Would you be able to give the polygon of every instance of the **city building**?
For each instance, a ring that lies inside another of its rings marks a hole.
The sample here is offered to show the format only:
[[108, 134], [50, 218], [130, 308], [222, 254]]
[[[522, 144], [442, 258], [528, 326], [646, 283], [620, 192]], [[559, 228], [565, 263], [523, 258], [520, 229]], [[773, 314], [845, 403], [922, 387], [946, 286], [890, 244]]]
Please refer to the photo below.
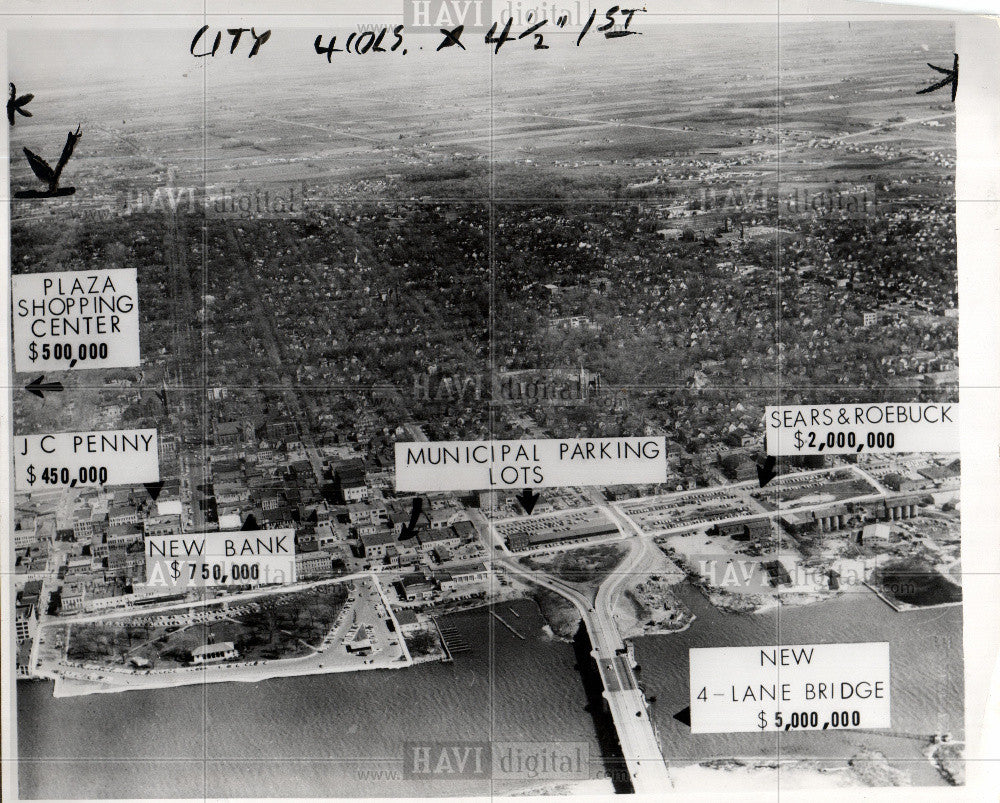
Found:
[[181, 516], [177, 514], [175, 515], [160, 515], [150, 516], [144, 519], [142, 524], [145, 535], [150, 536], [167, 536], [180, 534], [181, 530]]
[[108, 523], [109, 527], [130, 524], [135, 524], [139, 522], [139, 514], [137, 510], [130, 505], [125, 504], [119, 505], [115, 504], [110, 507], [108, 513]]
[[407, 608], [401, 608], [394, 612], [395, 618], [399, 628], [400, 633], [405, 636], [422, 629], [415, 612]]
[[396, 544], [398, 537], [395, 532], [382, 530], [374, 532], [359, 534], [361, 556], [370, 560], [375, 560], [385, 558], [389, 547]]
[[28, 640], [33, 639], [37, 630], [38, 618], [36, 605], [32, 603], [25, 604], [17, 604], [16, 609], [15, 622], [16, 638], [19, 645]]
[[203, 664], [218, 661], [232, 660], [238, 657], [238, 653], [233, 642], [228, 641], [194, 648], [192, 651], [192, 662], [195, 664]]
[[428, 551], [440, 547], [451, 549], [457, 547], [461, 543], [461, 539], [453, 527], [450, 526], [443, 529], [430, 529], [418, 531], [417, 537], [421, 550]]
[[360, 461], [352, 461], [338, 466], [334, 474], [335, 483], [340, 492], [342, 498], [345, 503], [365, 501], [370, 493], [366, 482], [364, 468]]
[[767, 573], [769, 582], [773, 588], [781, 585], [791, 585], [791, 577], [785, 566], [778, 560], [767, 561], [762, 562], [761, 566]]
[[83, 609], [85, 590], [85, 585], [81, 583], [64, 583], [61, 592], [61, 608], [62, 612], [69, 613]]
[[16, 655], [16, 673], [19, 678], [27, 678], [31, 676], [30, 659], [32, 646], [30, 641], [19, 642]]
[[714, 534], [742, 541], [769, 537], [771, 530], [771, 525], [768, 516], [759, 517], [732, 522], [720, 523], [714, 526]]
[[431, 580], [421, 573], [417, 572], [403, 576], [397, 583], [397, 587], [401, 598], [407, 601], [413, 601], [426, 600], [432, 598], [435, 591], [435, 587]]
[[316, 550], [309, 552], [296, 552], [295, 558], [296, 568], [296, 578], [300, 580], [331, 575], [332, 569], [332, 559], [329, 553], [324, 550]]
[[860, 536], [860, 541], [863, 545], [871, 547], [884, 547], [890, 545], [891, 528], [889, 524], [883, 522], [865, 525], [862, 529]]
[[467, 585], [487, 582], [489, 578], [489, 572], [485, 564], [480, 562], [458, 566], [450, 567], [448, 571], [439, 573], [436, 577], [442, 590], [448, 590]]
[[347, 647], [348, 652], [366, 655], [372, 649], [373, 645], [370, 636], [365, 628], [361, 627], [357, 631], [353, 638], [348, 642]]

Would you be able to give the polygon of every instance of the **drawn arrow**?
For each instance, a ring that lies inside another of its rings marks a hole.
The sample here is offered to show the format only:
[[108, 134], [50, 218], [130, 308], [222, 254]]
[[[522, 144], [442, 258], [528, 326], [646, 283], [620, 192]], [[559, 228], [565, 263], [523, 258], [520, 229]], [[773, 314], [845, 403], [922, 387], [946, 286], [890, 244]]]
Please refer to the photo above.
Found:
[[29, 383], [25, 387], [26, 390], [39, 398], [44, 398], [44, 391], [55, 392], [61, 392], [65, 389], [59, 381], [51, 382], [44, 382], [44, 374]]
[[151, 498], [154, 503], [156, 502], [164, 486], [164, 481], [161, 481], [153, 483], [145, 483], [144, 485]]
[[78, 124], [76, 131], [68, 132], [67, 139], [55, 168], [49, 165], [47, 161], [26, 147], [21, 148], [35, 176], [43, 183], [47, 185], [47, 189], [43, 191], [29, 190], [18, 191], [14, 196], [20, 198], [38, 198], [61, 197], [75, 193], [75, 187], [59, 188], [59, 181], [62, 173], [73, 153], [77, 142], [81, 139], [83, 135]]
[[516, 497], [527, 515], [531, 515], [534, 508], [537, 503], [541, 498], [541, 495], [533, 492], [530, 488], [526, 488], [523, 492]]
[[777, 474], [775, 470], [776, 456], [767, 456], [764, 461], [763, 465], [757, 465], [757, 472], [759, 483], [761, 488], [765, 487]]
[[691, 723], [691, 711], [690, 706], [688, 706], [674, 714], [673, 718], [681, 723], [690, 727]]
[[259, 529], [258, 523], [254, 514], [250, 513], [247, 517], [242, 526], [240, 531], [255, 531]]
[[951, 99], [954, 104], [957, 93], [959, 74], [959, 58], [957, 53], [954, 53], [953, 69], [942, 68], [927, 62], [927, 66], [939, 73], [944, 74], [946, 77], [936, 83], [917, 92], [917, 94], [925, 94], [934, 92], [950, 84], [951, 86]]
[[401, 531], [401, 536], [400, 540], [405, 540], [414, 537], [416, 534], [418, 520], [421, 514], [422, 508], [422, 499], [419, 497], [414, 497], [412, 505], [410, 520], [408, 525], [404, 525]]
[[35, 97], [31, 93], [21, 96], [17, 96], [16, 86], [11, 82], [9, 85], [10, 93], [7, 103], [7, 114], [10, 126], [15, 126], [15, 113], [27, 117], [33, 117], [32, 113], [23, 108]]

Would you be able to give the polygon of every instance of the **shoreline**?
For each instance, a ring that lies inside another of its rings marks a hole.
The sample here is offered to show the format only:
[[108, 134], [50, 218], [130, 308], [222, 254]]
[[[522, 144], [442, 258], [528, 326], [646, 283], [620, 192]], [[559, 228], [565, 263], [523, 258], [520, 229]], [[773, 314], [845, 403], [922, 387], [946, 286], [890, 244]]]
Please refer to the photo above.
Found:
[[[300, 665], [304, 662], [315, 661], [320, 652], [309, 655], [270, 661], [254, 665], [224, 664], [164, 670], [159, 674], [120, 671], [117, 667], [78, 671], [104, 674], [101, 679], [75, 677], [54, 672], [28, 675], [17, 680], [53, 681], [53, 698], [64, 698], [178, 687], [211, 683], [252, 683], [281, 678], [380, 670], [395, 670], [426, 663], [440, 662], [443, 658], [440, 653], [417, 657], [401, 655], [396, 659], [375, 664], [352, 665], [347, 663], [336, 663], [328, 665]], [[547, 638], [571, 644], [575, 639], [561, 635], [553, 626], [539, 602], [531, 593], [522, 594], [493, 601], [476, 601], [472, 604], [457, 606], [436, 615], [442, 616], [491, 608], [497, 604], [517, 600], [531, 601], [544, 623], [542, 631]], [[733, 615], [755, 615], [767, 613], [784, 604], [780, 599], [773, 599], [767, 604], [751, 611], [736, 611], [715, 602], [709, 592], [696, 583], [690, 583], [711, 605], [723, 613]], [[865, 582], [868, 591], [898, 613], [963, 605], [961, 601], [922, 606], [894, 604], [876, 589]], [[627, 631], [621, 635], [625, 641], [684, 633], [694, 625], [698, 617], [692, 614], [690, 619], [680, 628], [639, 632]], [[796, 607], [821, 603], [843, 596], [845, 592], [841, 591], [831, 595], [795, 603]], [[108, 678], [121, 679], [120, 683], [108, 682]]]
[[941, 602], [924, 605], [903, 602], [886, 594], [879, 589], [868, 582], [862, 584], [894, 610], [899, 613], [917, 610], [928, 610], [956, 606], [962, 606], [965, 600], [958, 600], [945, 602]]
[[[347, 663], [318, 664], [317, 657], [323, 654], [315, 652], [309, 655], [259, 662], [254, 664], [236, 663], [158, 670], [147, 673], [132, 671], [121, 671], [117, 666], [98, 669], [71, 668], [71, 672], [103, 674], [104, 678], [80, 678], [56, 672], [36, 673], [18, 680], [53, 681], [53, 698], [81, 697], [93, 694], [111, 694], [132, 691], [179, 687], [209, 683], [253, 683], [280, 678], [381, 670], [398, 670], [425, 663], [442, 662], [444, 653], [435, 653], [414, 658], [406, 653], [392, 660], [378, 663], [354, 665]], [[455, 606], [435, 615], [444, 616], [488, 608], [500, 602], [513, 600], [509, 597], [496, 601], [476, 601], [472, 604]], [[516, 597], [512, 599], [527, 599], [538, 605], [531, 597]], [[311, 660], [317, 665], [300, 665]], [[108, 682], [109, 679], [121, 679], [120, 683]], [[539, 607], [539, 613], [548, 625]]]
[[[843, 589], [827, 593], [811, 592], [784, 592], [788, 594], [801, 594], [809, 597], [790, 601], [783, 598], [783, 594], [774, 595], [764, 604], [748, 609], [742, 609], [720, 602], [713, 593], [712, 587], [705, 588], [693, 578], [687, 578], [691, 585], [698, 590], [713, 607], [723, 613], [734, 615], [748, 615], [752, 616], [769, 613], [781, 607], [800, 608], [844, 598], [855, 592], [849, 592]], [[900, 602], [889, 598], [868, 582], [861, 583], [874, 596], [898, 613], [962, 606], [965, 602], [961, 600], [920, 605]]]
[[[252, 683], [279, 678], [294, 677], [364, 671], [402, 669], [428, 660], [422, 659], [398, 660], [377, 664], [357, 666], [344, 665], [288, 666], [290, 662], [307, 660], [315, 657], [311, 655], [297, 658], [276, 659], [269, 664], [242, 666], [238, 664], [225, 664], [205, 667], [165, 670], [170, 676], [156, 676], [133, 673], [118, 673], [115, 669], [103, 670], [106, 675], [120, 675], [126, 682], [118, 684], [104, 682], [107, 678], [101, 680], [68, 677], [60, 674], [48, 675], [35, 675], [24, 680], [50, 680], [54, 682], [53, 697], [58, 698], [78, 697], [93, 694], [108, 694], [225, 682]], [[430, 660], [439, 660], [435, 655]]]

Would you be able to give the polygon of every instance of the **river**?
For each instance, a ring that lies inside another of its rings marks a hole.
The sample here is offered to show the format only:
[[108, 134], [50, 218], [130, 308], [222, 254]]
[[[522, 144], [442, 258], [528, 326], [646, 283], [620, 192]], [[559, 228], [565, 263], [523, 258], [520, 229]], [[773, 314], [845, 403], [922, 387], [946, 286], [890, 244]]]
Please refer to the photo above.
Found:
[[964, 734], [964, 692], [961, 606], [953, 606], [896, 612], [867, 590], [807, 606], [780, 608], [764, 614], [738, 615], [720, 612], [696, 589], [685, 583], [678, 588], [684, 603], [699, 617], [689, 630], [673, 635], [640, 638], [635, 642], [641, 682], [647, 694], [656, 697], [652, 714], [664, 756], [671, 761], [689, 761], [718, 756], [803, 757], [823, 759], [836, 766], [865, 748], [880, 750], [917, 785], [937, 785], [944, 782], [923, 755], [924, 743], [914, 739], [853, 731], [810, 731], [782, 733], [694, 734], [672, 716], [689, 704], [687, 650], [692, 647], [703, 647], [885, 641], [890, 642], [892, 731], [900, 733], [927, 734], [946, 731], [961, 739]]
[[[520, 600], [496, 608], [527, 640], [520, 640], [481, 609], [447, 616], [472, 646], [451, 664], [429, 663], [406, 669], [277, 679], [250, 684], [220, 684], [54, 699], [50, 682], [19, 682], [17, 702], [22, 797], [114, 797], [407, 796], [503, 794], [527, 783], [504, 786], [476, 780], [417, 780], [401, 778], [404, 742], [473, 740], [580, 741], [597, 757], [600, 750], [571, 644], [548, 639], [535, 604]], [[688, 647], [886, 640], [892, 644], [892, 727], [899, 732], [962, 734], [962, 613], [959, 606], [897, 613], [868, 593], [762, 615], [730, 615], [713, 608], [698, 591], [684, 584], [680, 594], [699, 618], [685, 633], [638, 639], [636, 649], [644, 689], [657, 697], [652, 714], [667, 762], [688, 763], [715, 756], [796, 756], [825, 759], [836, 766], [865, 747], [881, 750], [918, 785], [942, 783], [916, 740], [848, 731], [815, 733], [694, 735], [672, 715], [688, 704]]]

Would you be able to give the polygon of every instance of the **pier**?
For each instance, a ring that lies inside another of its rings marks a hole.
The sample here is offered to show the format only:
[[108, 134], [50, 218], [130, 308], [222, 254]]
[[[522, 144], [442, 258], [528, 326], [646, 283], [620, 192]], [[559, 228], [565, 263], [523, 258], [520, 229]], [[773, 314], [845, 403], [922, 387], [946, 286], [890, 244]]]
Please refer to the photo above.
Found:
[[445, 657], [442, 662], [452, 662], [454, 654], [460, 654], [469, 651], [471, 648], [468, 642], [458, 631], [454, 626], [446, 625], [442, 627], [436, 618], [432, 617], [432, 620], [437, 630], [445, 651]]
[[522, 640], [526, 640], [526, 637], [518, 631], [509, 623], [493, 610], [491, 609], [491, 615], [502, 624], [513, 634]]
[[903, 609], [900, 607], [879, 589], [867, 582], [863, 582], [862, 584], [871, 591], [882, 601], [896, 612], [902, 612]]

